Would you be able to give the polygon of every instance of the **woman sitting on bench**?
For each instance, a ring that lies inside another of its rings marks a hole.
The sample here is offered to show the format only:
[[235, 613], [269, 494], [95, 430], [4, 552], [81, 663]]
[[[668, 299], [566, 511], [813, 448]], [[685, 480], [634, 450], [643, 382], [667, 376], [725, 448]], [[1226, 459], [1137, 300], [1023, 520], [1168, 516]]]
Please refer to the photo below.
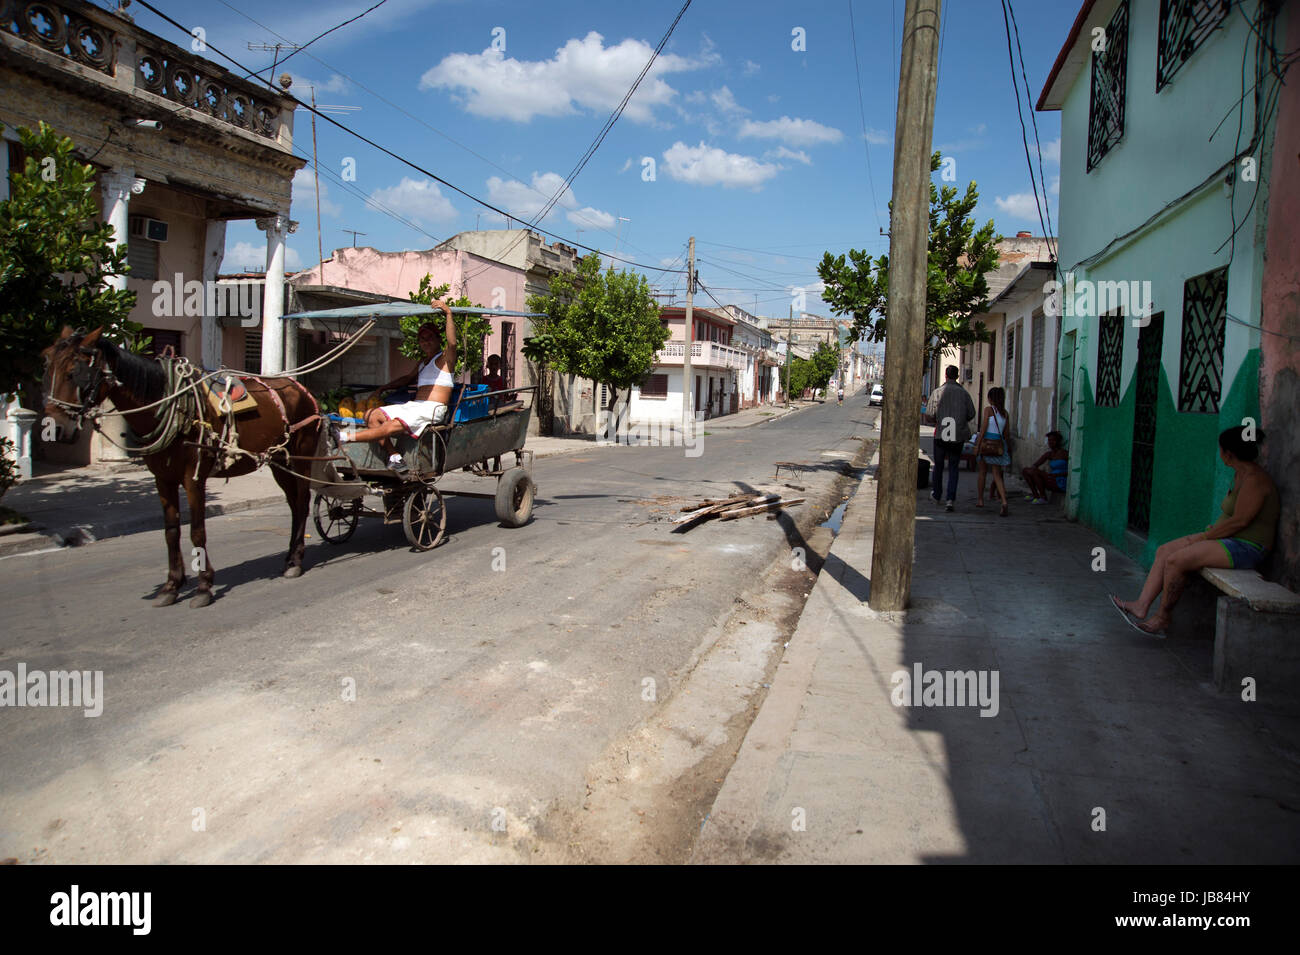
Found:
[[[1234, 569], [1256, 568], [1272, 548], [1280, 509], [1278, 490], [1268, 473], [1257, 463], [1258, 445], [1264, 438], [1263, 430], [1234, 426], [1219, 435], [1220, 459], [1235, 472], [1233, 485], [1221, 504], [1222, 516], [1204, 532], [1183, 537], [1159, 546], [1141, 594], [1135, 601], [1123, 601], [1112, 595], [1110, 600], [1121, 611], [1142, 621], [1137, 627], [1147, 633], [1162, 634], [1169, 624], [1172, 612], [1184, 589], [1186, 575], [1207, 567]], [[1162, 597], [1159, 610], [1154, 616], [1146, 617], [1157, 597]]]

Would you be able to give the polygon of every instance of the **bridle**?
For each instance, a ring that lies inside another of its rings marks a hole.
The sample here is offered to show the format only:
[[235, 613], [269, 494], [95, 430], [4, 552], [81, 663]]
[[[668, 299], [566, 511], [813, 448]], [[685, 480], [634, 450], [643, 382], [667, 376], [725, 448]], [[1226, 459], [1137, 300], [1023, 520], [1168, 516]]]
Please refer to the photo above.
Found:
[[55, 406], [73, 420], [78, 431], [83, 426], [85, 419], [92, 417], [96, 405], [100, 403], [101, 388], [106, 384], [110, 387], [116, 385], [117, 381], [102, 351], [97, 348], [84, 348], [78, 344], [77, 351], [88, 358], [75, 360], [69, 379], [77, 391], [78, 404], [65, 401], [55, 396], [54, 392], [59, 371], [59, 363], [56, 357], [51, 356], [45, 377], [49, 384], [43, 381], [42, 386], [46, 404]]

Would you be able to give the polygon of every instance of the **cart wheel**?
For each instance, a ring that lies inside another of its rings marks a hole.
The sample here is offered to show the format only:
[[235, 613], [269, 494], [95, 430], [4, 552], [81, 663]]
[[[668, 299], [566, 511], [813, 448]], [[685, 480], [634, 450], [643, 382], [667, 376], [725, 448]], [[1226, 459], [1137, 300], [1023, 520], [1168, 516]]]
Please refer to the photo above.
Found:
[[314, 523], [323, 540], [331, 544], [341, 544], [351, 537], [359, 522], [361, 503], [359, 499], [344, 501], [317, 493], [314, 506]]
[[403, 528], [408, 541], [417, 550], [426, 551], [436, 547], [443, 537], [446, 524], [446, 512], [442, 495], [433, 484], [418, 486], [406, 499], [403, 510]]
[[498, 520], [504, 525], [510, 527], [521, 527], [529, 522], [532, 512], [535, 486], [526, 469], [518, 467], [506, 471], [499, 480], [495, 500], [495, 510]]

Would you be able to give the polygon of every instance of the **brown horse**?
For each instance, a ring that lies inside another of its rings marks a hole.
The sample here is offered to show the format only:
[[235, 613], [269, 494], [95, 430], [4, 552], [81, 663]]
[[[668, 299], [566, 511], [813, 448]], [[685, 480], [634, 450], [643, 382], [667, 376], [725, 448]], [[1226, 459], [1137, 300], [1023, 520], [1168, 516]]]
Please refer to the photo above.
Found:
[[[153, 604], [166, 607], [176, 602], [185, 579], [185, 566], [180, 547], [179, 487], [183, 485], [187, 495], [198, 587], [190, 605], [207, 606], [212, 600], [214, 568], [206, 548], [205, 513], [205, 481], [210, 477], [232, 477], [252, 473], [263, 461], [274, 462], [273, 476], [284, 492], [292, 512], [292, 529], [284, 576], [301, 576], [305, 529], [309, 510], [311, 457], [316, 453], [321, 424], [315, 398], [294, 379], [282, 378], [243, 378], [257, 409], [238, 416], [238, 447], [248, 453], [228, 462], [212, 436], [222, 434], [222, 420], [201, 396], [194, 406], [198, 410], [181, 423], [173, 440], [142, 458], [153, 474], [163, 508], [169, 567], [168, 576]], [[150, 435], [159, 425], [168, 406], [148, 407], [166, 396], [167, 375], [161, 362], [131, 354], [101, 337], [102, 328], [81, 336], [65, 326], [61, 338], [42, 352], [46, 365], [43, 387], [46, 414], [55, 421], [59, 441], [71, 442], [84, 421], [97, 406], [110, 398], [135, 435]]]

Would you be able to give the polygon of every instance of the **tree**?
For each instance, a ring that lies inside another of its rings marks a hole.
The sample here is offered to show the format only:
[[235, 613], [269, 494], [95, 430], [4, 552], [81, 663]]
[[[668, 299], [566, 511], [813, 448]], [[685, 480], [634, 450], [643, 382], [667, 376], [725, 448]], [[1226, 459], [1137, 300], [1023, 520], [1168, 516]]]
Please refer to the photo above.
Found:
[[99, 220], [100, 212], [94, 197], [94, 168], [75, 159], [72, 139], [60, 136], [43, 121], [37, 133], [23, 127], [18, 130], [27, 157], [22, 170], [11, 175], [10, 198], [0, 203], [0, 394], [16, 392], [38, 380], [41, 367], [40, 351], [53, 342], [64, 325], [87, 330], [103, 326], [103, 336], [138, 351], [147, 341], [140, 338], [142, 326], [128, 320], [137, 293], [106, 287], [106, 277], [127, 274], [126, 245], [112, 246], [113, 226]]
[[550, 280], [550, 295], [528, 297], [529, 310], [547, 316], [534, 322], [537, 333], [524, 341], [524, 354], [529, 360], [606, 385], [609, 391], [608, 411], [614, 411], [620, 392], [642, 382], [654, 365], [655, 356], [671, 335], [659, 318], [659, 308], [644, 276], [629, 272], [601, 271], [598, 252], [578, 259], [576, 273], [559, 273]]
[[[990, 340], [984, 323], [970, 320], [988, 307], [986, 274], [996, 268], [999, 260], [996, 245], [1002, 238], [996, 234], [992, 219], [977, 231], [970, 216], [978, 201], [977, 184], [970, 182], [963, 197], [958, 198], [956, 186], [944, 186], [941, 191], [931, 181], [926, 308], [926, 339], [936, 349]], [[826, 286], [821, 296], [835, 314], [852, 316], [854, 322], [850, 340], [883, 341], [887, 332], [888, 276], [889, 262], [887, 254], [873, 260], [865, 251], [850, 249], [848, 258], [825, 253], [817, 271]], [[941, 166], [941, 153], [934, 152], [931, 162], [932, 173]]]
[[816, 388], [825, 388], [838, 369], [839, 363], [839, 350], [829, 343], [823, 341], [810, 359], [804, 359], [793, 355], [791, 361], [789, 390], [792, 396], [800, 395], [806, 390]]
[[[458, 339], [456, 374], [466, 369], [473, 371], [483, 368], [483, 341], [491, 332], [491, 322], [487, 316], [463, 314], [453, 316]], [[444, 300], [451, 307], [476, 307], [466, 295], [450, 301], [443, 298], [450, 291], [450, 285], [446, 283], [436, 287], [431, 286], [432, 277], [427, 273], [421, 280], [418, 290], [409, 294], [409, 298], [413, 303], [430, 304], [436, 300]], [[418, 345], [418, 329], [431, 320], [427, 315], [403, 316], [398, 322], [404, 338], [399, 346], [399, 353], [405, 357], [418, 360], [424, 357]]]

